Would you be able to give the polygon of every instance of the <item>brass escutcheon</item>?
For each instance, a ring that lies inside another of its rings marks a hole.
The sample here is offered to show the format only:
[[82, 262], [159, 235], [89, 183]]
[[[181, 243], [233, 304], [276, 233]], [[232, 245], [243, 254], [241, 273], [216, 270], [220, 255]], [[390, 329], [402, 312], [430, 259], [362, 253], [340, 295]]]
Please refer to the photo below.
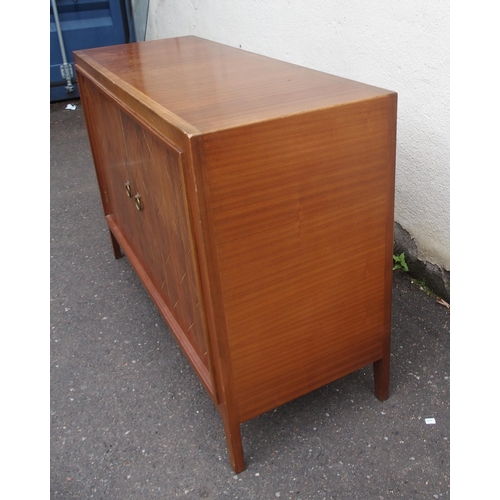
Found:
[[142, 202], [139, 193], [137, 193], [134, 198], [135, 200], [135, 205], [138, 211], [141, 211], [142, 209]]

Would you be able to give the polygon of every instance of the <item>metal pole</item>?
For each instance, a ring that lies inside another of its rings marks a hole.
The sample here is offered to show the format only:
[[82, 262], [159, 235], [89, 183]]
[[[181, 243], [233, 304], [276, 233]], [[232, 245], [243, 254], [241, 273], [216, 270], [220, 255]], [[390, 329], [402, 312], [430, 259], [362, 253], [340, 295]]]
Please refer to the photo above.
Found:
[[60, 25], [56, 0], [51, 0], [53, 12], [54, 17], [56, 26], [63, 63], [60, 67], [62, 76], [66, 81], [66, 92], [70, 93], [74, 91], [74, 86], [72, 81], [73, 73], [72, 66], [68, 63], [63, 39], [62, 32]]

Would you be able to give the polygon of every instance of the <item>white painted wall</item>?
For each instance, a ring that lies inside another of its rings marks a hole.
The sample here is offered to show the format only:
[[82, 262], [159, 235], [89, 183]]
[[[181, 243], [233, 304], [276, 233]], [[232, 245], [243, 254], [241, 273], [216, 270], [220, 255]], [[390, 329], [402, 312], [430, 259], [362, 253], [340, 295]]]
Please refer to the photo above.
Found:
[[329, 73], [393, 90], [399, 93], [396, 195], [395, 219], [414, 237], [419, 249], [419, 258], [449, 270], [450, 253], [449, 110], [449, 1], [423, 0], [386, 0], [382, 2], [373, 0], [150, 0], [146, 39], [194, 35]]

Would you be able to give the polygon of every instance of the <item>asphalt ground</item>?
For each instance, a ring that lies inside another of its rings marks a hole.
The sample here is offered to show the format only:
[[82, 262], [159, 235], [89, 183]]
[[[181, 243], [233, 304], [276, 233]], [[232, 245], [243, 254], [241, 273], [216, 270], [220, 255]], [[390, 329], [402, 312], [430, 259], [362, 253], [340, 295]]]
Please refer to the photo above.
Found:
[[65, 109], [68, 102], [51, 103], [50, 115], [50, 239], [50, 497], [54, 499], [257, 499], [344, 499], [450, 499], [450, 310], [430, 295], [406, 273], [395, 270], [393, 282], [391, 397], [382, 403], [374, 396], [371, 365], [354, 373], [241, 425], [247, 470], [236, 476], [230, 468], [221, 418], [125, 257], [115, 261], [103, 214], [81, 107], [76, 99], [77, 110]]

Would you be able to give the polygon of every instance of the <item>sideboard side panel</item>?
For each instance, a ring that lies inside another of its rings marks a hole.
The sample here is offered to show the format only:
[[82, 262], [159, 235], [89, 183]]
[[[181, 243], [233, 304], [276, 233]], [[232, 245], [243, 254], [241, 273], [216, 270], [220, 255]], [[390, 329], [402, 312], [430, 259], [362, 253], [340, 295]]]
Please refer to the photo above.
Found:
[[220, 274], [221, 301], [224, 314], [223, 331], [228, 341], [235, 395], [240, 419], [244, 421], [382, 358], [387, 354], [388, 337], [387, 318], [390, 314], [390, 269], [386, 266], [393, 247], [388, 245], [387, 232], [392, 235], [395, 132], [395, 93], [383, 97], [209, 135], [204, 138], [205, 176], [211, 211], [213, 241]]

